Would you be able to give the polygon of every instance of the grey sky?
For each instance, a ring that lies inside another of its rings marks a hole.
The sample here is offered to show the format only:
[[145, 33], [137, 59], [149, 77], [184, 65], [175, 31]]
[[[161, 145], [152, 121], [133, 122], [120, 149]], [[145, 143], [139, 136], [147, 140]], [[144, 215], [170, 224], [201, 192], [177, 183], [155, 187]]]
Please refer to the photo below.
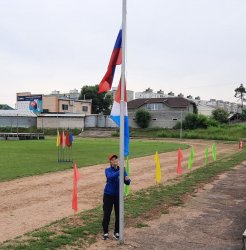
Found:
[[[240, 0], [137, 0], [127, 0], [128, 13], [127, 18], [127, 88], [136, 91], [142, 91], [149, 87], [156, 91], [162, 89], [166, 93], [173, 91], [176, 95], [181, 92], [185, 95], [199, 96], [203, 99], [213, 98], [234, 101], [234, 89], [242, 83], [246, 85], [246, 28], [246, 0]], [[91, 85], [98, 84], [106, 71], [109, 59], [121, 22], [122, 0], [0, 0], [0, 82], [1, 86], [0, 103], [6, 103], [14, 107], [16, 92], [30, 91], [34, 94], [47, 94], [54, 90], [65, 92], [75, 88], [80, 90], [83, 85]], [[113, 86], [118, 85], [120, 68], [118, 67], [114, 80]]]

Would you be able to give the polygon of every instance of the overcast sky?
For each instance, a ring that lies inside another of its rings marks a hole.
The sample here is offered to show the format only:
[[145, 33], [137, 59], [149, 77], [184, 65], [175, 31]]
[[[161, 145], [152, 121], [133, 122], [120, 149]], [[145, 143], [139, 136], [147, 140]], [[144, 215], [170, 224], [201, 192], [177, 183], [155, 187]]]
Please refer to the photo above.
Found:
[[[127, 88], [136, 91], [142, 91], [149, 87], [156, 91], [161, 89], [166, 93], [173, 91], [176, 95], [182, 93], [186, 96], [190, 94], [194, 97], [199, 96], [207, 101], [211, 98], [235, 101], [234, 90], [241, 83], [246, 84], [246, 0], [127, 0]], [[122, 0], [0, 0], [0, 103], [5, 103], [14, 107], [16, 100], [16, 92], [23, 92], [28, 91], [34, 94], [48, 94], [55, 89], [65, 93], [74, 88], [80, 90], [83, 85], [94, 85], [99, 83], [106, 71], [109, 60], [118, 31], [121, 26]], [[113, 87], [118, 85], [120, 68], [118, 67], [114, 80]]]

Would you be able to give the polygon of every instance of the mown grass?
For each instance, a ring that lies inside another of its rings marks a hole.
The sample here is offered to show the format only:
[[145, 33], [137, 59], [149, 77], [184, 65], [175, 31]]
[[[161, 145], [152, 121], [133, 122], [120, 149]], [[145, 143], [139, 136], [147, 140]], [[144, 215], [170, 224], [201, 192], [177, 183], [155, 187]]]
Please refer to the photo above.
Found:
[[[246, 142], [246, 125], [222, 125], [218, 127], [209, 127], [206, 129], [182, 130], [182, 138], [191, 139], [195, 139], [218, 140], [223, 140], [232, 141], [245, 140]], [[152, 129], [132, 129], [131, 132], [131, 136], [134, 137], [144, 137], [148, 138], [152, 137], [161, 138], [180, 138], [180, 129], [165, 129], [156, 128]]]
[[[73, 163], [67, 162], [58, 163], [57, 156], [56, 137], [48, 137], [44, 140], [10, 141], [0, 141], [0, 181], [5, 181], [20, 177], [35, 175], [72, 168]], [[119, 152], [119, 139], [87, 139], [75, 138], [71, 154], [72, 154], [72, 159], [77, 162], [78, 167], [82, 167], [105, 163], [107, 162], [107, 156], [110, 154]], [[177, 150], [179, 146], [183, 149], [188, 148], [188, 145], [159, 141], [131, 140], [130, 147], [130, 158], [133, 158], [155, 154], [156, 149], [159, 153]], [[66, 156], [66, 148], [64, 153]]]
[[[161, 185], [155, 186], [130, 194], [125, 200], [125, 220], [127, 225], [129, 224], [136, 227], [143, 227], [148, 226], [146, 223], [147, 218], [151, 219], [154, 211], [159, 208], [162, 209], [162, 213], [167, 213], [170, 206], [175, 206], [183, 204], [183, 197], [189, 193], [191, 193], [199, 186], [204, 183], [211, 181], [213, 177], [225, 171], [229, 170], [237, 164], [246, 159], [246, 149], [235, 154], [211, 163], [193, 171], [183, 176], [173, 184], [167, 185]], [[50, 225], [11, 241], [6, 242], [0, 246], [0, 249], [4, 249], [19, 250], [23, 249], [27, 250], [52, 249], [64, 248], [67, 246], [79, 249], [84, 248], [95, 241], [96, 236], [101, 232], [102, 207], [98, 206], [97, 208], [77, 214], [76, 216], [66, 218], [55, 222]]]

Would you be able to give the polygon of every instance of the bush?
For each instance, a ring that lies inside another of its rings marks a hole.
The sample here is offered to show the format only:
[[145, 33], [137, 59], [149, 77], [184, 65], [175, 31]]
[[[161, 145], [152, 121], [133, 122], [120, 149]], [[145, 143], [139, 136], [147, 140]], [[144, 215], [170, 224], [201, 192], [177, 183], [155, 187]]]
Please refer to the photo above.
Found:
[[208, 123], [208, 127], [218, 127], [219, 126], [219, 122], [215, 120], [211, 117], [208, 117], [207, 121]]
[[137, 111], [136, 114], [136, 121], [137, 125], [141, 128], [146, 128], [150, 125], [149, 124], [151, 117], [150, 113], [146, 110], [145, 109], [141, 109]]
[[228, 123], [228, 119], [229, 113], [223, 109], [222, 108], [218, 108], [214, 110], [213, 110], [212, 114], [212, 118], [219, 122], [220, 123]]
[[[1, 129], [0, 127], [0, 132], [7, 133], [12, 133], [10, 132], [17, 133], [18, 130], [18, 133], [40, 133], [44, 132], [45, 135], [57, 135], [57, 129], [55, 128], [47, 128], [43, 129], [34, 127], [25, 128], [19, 127], [17, 130], [17, 127], [2, 127]], [[75, 128], [73, 129], [69, 129], [72, 131], [73, 135], [78, 135], [81, 131], [81, 129]], [[60, 132], [63, 129], [59, 129]]]
[[193, 114], [188, 114], [185, 118], [183, 126], [184, 129], [192, 129], [203, 128], [207, 128], [208, 126], [208, 118], [206, 116], [199, 114], [201, 115]]
[[[206, 115], [197, 114], [193, 114], [189, 113], [185, 118], [182, 124], [182, 128], [185, 129], [196, 129], [201, 128], [205, 129], [211, 126], [214, 127], [218, 127], [219, 123], [217, 121], [210, 117], [204, 116]], [[174, 129], [180, 129], [182, 123], [178, 122], [177, 123], [174, 127]]]

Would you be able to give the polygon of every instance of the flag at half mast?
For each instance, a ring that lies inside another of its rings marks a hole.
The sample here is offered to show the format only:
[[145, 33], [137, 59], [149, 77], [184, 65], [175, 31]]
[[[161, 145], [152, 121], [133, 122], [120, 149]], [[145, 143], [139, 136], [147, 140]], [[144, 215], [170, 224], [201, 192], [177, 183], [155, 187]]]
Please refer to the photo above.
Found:
[[115, 43], [114, 48], [112, 52], [110, 60], [107, 71], [100, 83], [99, 86], [98, 93], [108, 92], [111, 89], [115, 71], [116, 65], [120, 65], [122, 62], [122, 30], [120, 30]]
[[[129, 154], [129, 140], [130, 142], [129, 135], [128, 116], [127, 104], [126, 85], [125, 83], [124, 103], [124, 156], [128, 156]], [[110, 117], [117, 125], [119, 128], [120, 126], [120, 108], [121, 90], [121, 79], [120, 79], [115, 98], [113, 104]]]

